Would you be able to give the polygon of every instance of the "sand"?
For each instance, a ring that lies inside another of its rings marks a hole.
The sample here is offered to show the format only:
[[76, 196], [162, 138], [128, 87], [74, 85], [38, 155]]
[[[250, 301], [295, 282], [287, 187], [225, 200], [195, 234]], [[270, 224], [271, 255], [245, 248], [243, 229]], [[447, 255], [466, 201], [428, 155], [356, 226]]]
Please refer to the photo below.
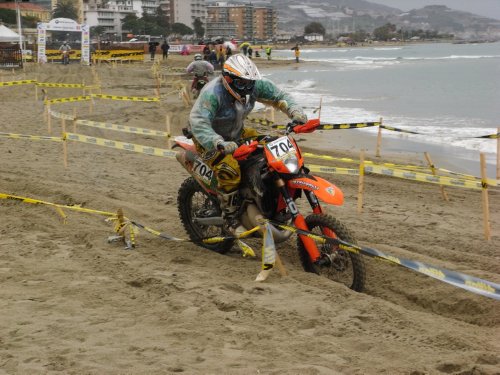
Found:
[[[500, 374], [500, 302], [468, 292], [412, 271], [367, 258], [366, 292], [356, 293], [325, 278], [302, 272], [293, 240], [277, 247], [289, 275], [283, 278], [275, 269], [264, 284], [253, 281], [260, 269], [260, 259], [244, 259], [236, 248], [227, 255], [217, 255], [187, 242], [179, 243], [165, 240], [140, 230], [137, 236], [137, 249], [125, 251], [123, 243], [107, 243], [114, 229], [102, 216], [66, 210], [66, 224], [54, 208], [0, 199], [0, 374], [402, 374]], [[343, 207], [328, 207], [328, 212], [349, 227], [361, 245], [373, 247], [392, 255], [412, 259], [499, 283], [500, 193], [490, 191], [492, 241], [484, 240], [480, 191], [446, 187], [450, 202], [442, 200], [438, 186], [368, 174], [363, 214], [356, 213], [358, 180], [356, 176], [324, 175], [343, 190], [346, 198]], [[64, 169], [61, 143], [0, 138], [0, 192], [57, 203], [114, 212], [121, 207], [127, 216], [160, 231], [183, 238], [188, 238], [177, 217], [177, 190], [188, 173], [174, 160], [79, 143], [68, 144], [68, 169]], [[176, 95], [168, 95], [159, 104], [97, 100], [91, 115], [88, 102], [56, 104], [52, 109], [71, 114], [74, 107], [81, 118], [165, 131], [165, 114], [172, 113], [172, 132], [177, 135], [186, 123], [189, 110]], [[33, 85], [0, 88], [1, 132], [47, 135], [41, 100], [35, 102]], [[149, 96], [154, 93], [150, 63], [113, 67], [105, 65], [96, 68], [105, 94]], [[24, 78], [67, 83], [92, 82], [91, 68], [73, 64], [64, 67], [56, 64], [27, 68], [25, 74], [2, 72], [2, 81]], [[165, 148], [165, 139], [78, 126], [77, 133]], [[176, 80], [188, 78], [164, 69], [166, 82], [161, 89], [162, 95], [172, 91]], [[82, 90], [48, 88], [50, 98], [79, 95]], [[186, 66], [192, 57], [170, 56], [170, 65]], [[290, 69], [289, 62], [257, 61], [262, 70], [274, 63]], [[52, 135], [61, 134], [60, 121], [53, 119]], [[334, 154], [357, 158], [358, 150]]]

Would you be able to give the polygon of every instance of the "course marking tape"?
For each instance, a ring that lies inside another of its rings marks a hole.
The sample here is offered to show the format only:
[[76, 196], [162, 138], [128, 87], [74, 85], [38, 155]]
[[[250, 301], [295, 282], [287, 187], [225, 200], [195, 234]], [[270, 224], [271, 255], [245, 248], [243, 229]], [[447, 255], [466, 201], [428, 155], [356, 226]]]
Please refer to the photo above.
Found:
[[337, 246], [342, 250], [375, 258], [381, 259], [395, 265], [401, 266], [436, 279], [477, 294], [498, 300], [500, 300], [500, 285], [492, 282], [453, 271], [416, 261], [385, 254], [378, 250], [373, 248], [359, 246], [345, 242], [339, 239], [313, 233], [290, 226], [272, 222], [273, 224], [282, 228], [305, 236], [322, 243], [330, 243]]
[[71, 133], [65, 133], [65, 139], [70, 141], [74, 141], [102, 146], [111, 148], [124, 150], [139, 153], [155, 156], [170, 158], [175, 158], [177, 152], [171, 150], [158, 148], [135, 144], [100, 138], [83, 135], [79, 134]]
[[319, 173], [332, 174], [353, 175], [359, 175], [359, 169], [355, 169], [343, 168], [325, 166], [315, 165], [307, 165], [307, 167], [310, 171]]
[[89, 95], [84, 95], [86, 96], [81, 96], [62, 98], [58, 98], [46, 100], [43, 102], [46, 104], [51, 104], [60, 103], [73, 102], [82, 101], [91, 100], [91, 96]]
[[380, 128], [393, 131], [406, 133], [413, 134], [422, 135], [426, 135], [424, 134], [412, 131], [402, 129], [398, 128], [396, 128], [384, 125], [380, 125], [379, 124]]
[[[327, 155], [319, 155], [306, 152], [302, 152], [303, 156], [312, 158], [325, 160], [345, 162], [350, 163], [359, 164], [359, 160], [352, 159], [343, 157], [343, 158], [334, 157]], [[400, 165], [392, 163], [382, 163], [382, 165], [389, 167], [395, 167], [403, 169], [424, 169], [428, 170], [428, 167], [423, 167], [407, 165]], [[375, 164], [373, 161], [365, 160], [365, 164]]]
[[60, 137], [43, 136], [33, 135], [16, 134], [12, 133], [0, 133], [0, 137], [18, 139], [42, 140], [46, 140], [60, 142], [64, 140]]
[[[388, 176], [417, 181], [437, 184], [458, 187], [476, 189], [483, 189], [483, 185], [481, 180], [475, 181], [464, 179], [459, 179], [446, 176], [439, 176], [417, 172], [409, 171], [381, 166], [379, 165], [368, 165], [364, 167], [366, 172], [379, 174]], [[489, 186], [498, 186], [498, 180], [487, 179], [485, 183]]]
[[[378, 122], [366, 122], [364, 123], [353, 123], [331, 124], [323, 124], [319, 125], [316, 129], [321, 130], [345, 129], [356, 129], [370, 127], [378, 126], [381, 124]], [[272, 128], [281, 129], [286, 129], [286, 125], [272, 125]]]
[[117, 100], [130, 101], [151, 102], [158, 102], [161, 100], [157, 97], [146, 97], [124, 96], [111, 95], [101, 94], [92, 94], [91, 96], [94, 98], [104, 99]]
[[63, 209], [67, 209], [81, 212], [97, 214], [107, 216], [116, 216], [116, 213], [109, 212], [90, 209], [86, 208], [76, 205], [74, 206], [58, 204], [26, 197], [22, 197], [10, 194], [0, 193], [0, 199], [14, 200], [26, 203], [35, 204], [39, 204], [51, 206], [56, 207]]
[[51, 110], [50, 109], [49, 113], [52, 117], [60, 119], [64, 119], [72, 121], [73, 119], [74, 121], [74, 117], [71, 115], [55, 111]]
[[[426, 166], [402, 165], [391, 163], [383, 163], [377, 164], [374, 162], [369, 160], [365, 160], [365, 164], [370, 165], [375, 165], [384, 166], [388, 168], [404, 169], [415, 170], [419, 170], [423, 172], [428, 171], [430, 167]], [[348, 158], [342, 158], [334, 157], [327, 155], [320, 155], [304, 152], [303, 155], [310, 158], [326, 160], [343, 162], [350, 163], [359, 164], [359, 160], [356, 160]], [[481, 180], [479, 178], [471, 175], [454, 172], [446, 169], [440, 168], [435, 168], [436, 170], [441, 172], [459, 176], [464, 179], [468, 179], [477, 181]], [[499, 182], [492, 182], [491, 186], [496, 186]]]
[[[266, 119], [257, 118], [247, 117], [247, 120], [254, 123], [258, 123], [264, 125], [273, 125], [274, 123], [273, 121]], [[283, 130], [285, 128], [284, 126]]]
[[36, 83], [38, 81], [34, 80], [20, 80], [18, 81], [12, 81], [4, 82], [0, 82], [0, 87], [5, 86], [12, 86], [19, 85]]
[[147, 129], [146, 128], [134, 127], [110, 123], [93, 121], [89, 120], [76, 120], [76, 124], [89, 126], [92, 127], [104, 129], [107, 129], [129, 133], [150, 135], [155, 136], [170, 137], [169, 133], [163, 131]]
[[77, 84], [57, 83], [39, 82], [35, 82], [36, 87], [37, 86], [44, 87], [50, 87], [69, 88], [85, 88], [85, 85], [83, 84]]
[[483, 136], [473, 137], [476, 138], [483, 138], [496, 139], [500, 138], [500, 133], [495, 133], [497, 134], [492, 134]]

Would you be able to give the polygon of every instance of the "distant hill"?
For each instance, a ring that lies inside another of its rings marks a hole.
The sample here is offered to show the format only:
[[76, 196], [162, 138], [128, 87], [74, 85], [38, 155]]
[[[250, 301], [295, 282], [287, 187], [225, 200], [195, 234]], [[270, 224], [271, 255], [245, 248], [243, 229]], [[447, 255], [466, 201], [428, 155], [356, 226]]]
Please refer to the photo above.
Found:
[[[473, 38], [494, 39], [500, 39], [500, 20], [492, 19], [466, 12], [454, 10], [445, 6], [435, 5], [404, 12], [398, 9], [362, 0], [270, 0], [266, 1], [252, 1], [256, 5], [273, 5], [278, 11], [279, 16], [278, 23], [278, 29], [283, 32], [301, 34], [306, 24], [315, 21], [322, 23], [328, 33], [335, 35], [356, 30], [363, 30], [369, 32], [389, 22], [395, 24], [398, 28], [418, 30], [426, 30], [452, 34], [459, 38], [469, 39]], [[246, 0], [239, 0], [247, 4]]]

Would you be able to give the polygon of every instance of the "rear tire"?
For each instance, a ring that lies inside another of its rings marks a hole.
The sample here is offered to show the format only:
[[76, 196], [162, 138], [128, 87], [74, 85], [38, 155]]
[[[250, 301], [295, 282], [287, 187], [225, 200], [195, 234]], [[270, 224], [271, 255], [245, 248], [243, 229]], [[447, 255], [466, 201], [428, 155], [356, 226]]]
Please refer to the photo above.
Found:
[[[354, 291], [360, 292], [363, 290], [365, 281], [365, 265], [361, 255], [343, 250], [332, 244], [323, 244], [317, 243], [320, 253], [329, 255], [336, 254], [332, 264], [328, 266], [318, 266], [311, 262], [309, 255], [302, 242], [298, 236], [298, 249], [301, 262], [305, 271], [315, 273], [326, 277], [334, 281], [342, 283]], [[311, 214], [304, 219], [310, 231], [318, 234], [322, 234], [321, 228], [327, 228], [334, 232], [337, 238], [352, 244], [356, 244], [355, 238], [345, 226], [338, 220], [330, 215], [320, 214]]]
[[198, 245], [206, 248], [212, 251], [223, 254], [229, 251], [234, 244], [234, 240], [227, 240], [223, 242], [212, 244], [206, 244], [202, 242], [203, 239], [211, 237], [221, 236], [225, 235], [222, 226], [217, 226], [213, 225], [209, 226], [202, 225], [195, 223], [194, 219], [198, 217], [202, 217], [221, 216], [221, 211], [217, 199], [206, 192], [193, 177], [188, 177], [182, 184], [178, 193], [178, 211], [182, 223], [191, 240]]

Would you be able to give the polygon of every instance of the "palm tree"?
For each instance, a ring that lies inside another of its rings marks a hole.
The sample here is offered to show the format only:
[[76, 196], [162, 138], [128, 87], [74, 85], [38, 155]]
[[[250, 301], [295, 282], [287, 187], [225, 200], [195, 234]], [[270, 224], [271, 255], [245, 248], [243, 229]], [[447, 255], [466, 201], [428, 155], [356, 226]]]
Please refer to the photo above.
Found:
[[79, 16], [78, 15], [78, 11], [74, 0], [59, 0], [53, 12], [53, 17], [56, 18], [68, 18], [73, 20], [78, 21]]

